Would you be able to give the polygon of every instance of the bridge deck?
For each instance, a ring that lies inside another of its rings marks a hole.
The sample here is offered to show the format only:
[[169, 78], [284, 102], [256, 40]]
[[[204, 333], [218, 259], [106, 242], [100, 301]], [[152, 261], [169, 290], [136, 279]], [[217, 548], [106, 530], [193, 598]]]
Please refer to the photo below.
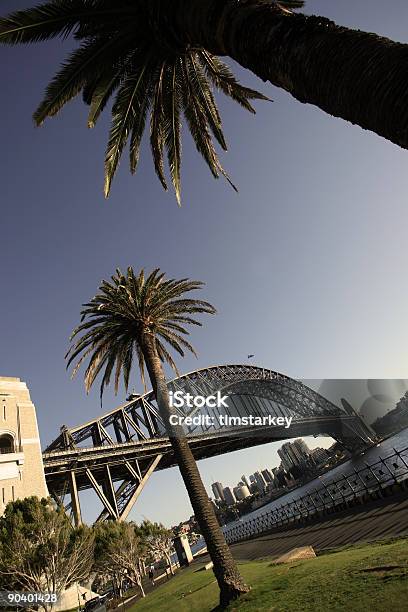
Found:
[[[109, 466], [113, 482], [121, 481], [128, 476], [128, 463], [133, 464], [137, 461], [142, 472], [155, 457], [163, 455], [155, 470], [163, 470], [177, 465], [169, 438], [153, 438], [143, 441], [131, 442], [119, 444], [61, 450], [43, 453], [43, 458], [45, 474], [49, 488], [58, 495], [63, 492], [68, 474], [75, 471], [78, 490], [83, 490], [90, 487], [89, 479], [85, 471], [90, 469], [95, 476]], [[216, 431], [189, 438], [190, 447], [196, 460], [200, 460], [251, 447], [302, 435], [310, 428], [310, 435], [318, 433], [319, 429], [324, 434], [329, 424], [332, 428], [339, 424], [338, 417], [321, 417], [310, 424], [310, 419], [298, 420], [294, 427], [289, 429], [275, 427], [263, 428], [255, 433], [253, 428], [240, 428], [239, 433], [235, 430]]]

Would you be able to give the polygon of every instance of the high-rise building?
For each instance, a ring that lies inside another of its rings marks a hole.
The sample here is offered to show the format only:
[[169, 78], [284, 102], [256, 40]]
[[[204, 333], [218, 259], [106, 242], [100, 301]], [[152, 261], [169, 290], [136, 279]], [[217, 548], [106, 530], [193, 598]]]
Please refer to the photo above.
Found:
[[251, 482], [250, 487], [249, 489], [251, 494], [253, 494], [260, 493], [261, 491], [259, 488], [258, 484], [254, 481], [255, 482]]
[[211, 487], [214, 495], [217, 500], [220, 500], [225, 501], [224, 492], [224, 488], [221, 482], [216, 482], [211, 485]]
[[327, 450], [319, 447], [317, 447], [311, 451], [311, 457], [313, 461], [317, 464], [321, 464], [324, 463], [329, 459], [330, 455]]
[[266, 483], [270, 483], [273, 482], [273, 476], [272, 472], [268, 469], [265, 469], [261, 471], [261, 473], [264, 478]]
[[239, 501], [240, 501], [251, 495], [249, 489], [246, 485], [242, 484], [238, 484], [238, 486], [234, 487], [233, 491], [234, 495], [238, 502]]
[[245, 475], [242, 475], [241, 478], [241, 480], [245, 486], [246, 485], [249, 489], [250, 486], [250, 483]]
[[266, 487], [266, 483], [267, 484], [265, 479], [261, 472], [257, 471], [253, 474], [256, 484], [257, 484], [260, 491], [261, 492], [263, 492]]
[[294, 440], [293, 444], [298, 450], [299, 454], [304, 457], [308, 458], [310, 454], [310, 449], [302, 438], [301, 438]]
[[244, 484], [241, 488], [241, 493], [244, 499], [250, 496], [251, 494], [249, 488], [245, 485]]
[[310, 450], [306, 444], [302, 439], [298, 439], [293, 442], [288, 442], [284, 443], [278, 451], [278, 455], [281, 457], [282, 465], [286, 471], [290, 471], [291, 467], [297, 466], [305, 462], [309, 458], [310, 454]]
[[219, 510], [217, 509], [219, 509], [217, 504], [214, 499], [210, 498], [210, 502], [213, 507], [214, 510], [217, 511]]
[[223, 490], [223, 498], [228, 506], [233, 505], [237, 502], [236, 501], [235, 497], [230, 487], [225, 487]]
[[281, 460], [282, 466], [286, 471], [290, 471], [290, 470], [296, 462], [296, 460], [292, 451], [291, 444], [286, 442], [278, 451], [278, 455], [280, 456]]

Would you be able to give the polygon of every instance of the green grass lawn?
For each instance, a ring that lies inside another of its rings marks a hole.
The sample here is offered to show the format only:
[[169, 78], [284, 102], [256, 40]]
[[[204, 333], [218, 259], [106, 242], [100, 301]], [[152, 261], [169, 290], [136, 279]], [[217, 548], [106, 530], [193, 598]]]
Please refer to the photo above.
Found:
[[[245, 579], [252, 587], [252, 591], [228, 608], [242, 612], [263, 610], [312, 612], [320, 611], [381, 612], [406, 612], [408, 608], [408, 538], [391, 541], [345, 548], [323, 554], [315, 559], [300, 561], [278, 566], [272, 565], [269, 559], [240, 563], [240, 569]], [[217, 606], [218, 598], [217, 584], [212, 571], [197, 571], [196, 565], [181, 572], [168, 583], [159, 587], [144, 599], [136, 602], [130, 609], [135, 612], [169, 612], [178, 611], [209, 612]]]

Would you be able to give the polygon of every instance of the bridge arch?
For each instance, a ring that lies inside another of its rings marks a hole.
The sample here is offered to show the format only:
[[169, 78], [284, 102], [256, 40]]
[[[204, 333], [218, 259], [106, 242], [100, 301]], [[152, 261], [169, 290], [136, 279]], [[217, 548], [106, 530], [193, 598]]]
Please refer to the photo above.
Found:
[[[197, 460], [268, 442], [305, 435], [328, 434], [350, 449], [373, 443], [373, 433], [347, 403], [335, 405], [305, 384], [275, 371], [250, 365], [230, 364], [200, 369], [168, 381], [169, 391], [206, 397], [218, 393], [226, 397], [226, 406], [219, 409], [209, 407], [176, 409], [180, 417], [197, 415], [214, 417], [212, 424], [194, 424], [183, 426], [194, 455]], [[175, 466], [175, 459], [152, 391], [139, 396], [131, 396], [125, 404], [80, 426], [72, 428], [63, 427], [60, 434], [44, 452], [44, 463], [47, 482], [50, 492], [59, 503], [63, 503], [65, 494], [70, 493], [70, 504], [76, 523], [80, 523], [79, 491], [92, 488], [101, 500], [104, 508], [99, 519], [114, 518], [122, 520], [126, 517], [153, 471]], [[264, 427], [236, 426], [225, 426], [220, 423], [219, 414], [234, 416], [292, 417], [291, 427], [273, 425]]]

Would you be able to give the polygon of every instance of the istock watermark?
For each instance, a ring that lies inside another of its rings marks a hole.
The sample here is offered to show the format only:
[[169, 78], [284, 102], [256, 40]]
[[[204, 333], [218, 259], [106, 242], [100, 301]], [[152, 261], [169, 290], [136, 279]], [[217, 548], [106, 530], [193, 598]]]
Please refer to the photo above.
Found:
[[[194, 414], [190, 413], [189, 415], [171, 415], [170, 420], [170, 425], [182, 425], [200, 427], [222, 426], [225, 427], [279, 427], [287, 429], [292, 425], [293, 417], [266, 415], [261, 416], [250, 414], [244, 416], [225, 414], [212, 415], [208, 414]], [[176, 408], [209, 408], [228, 409], [227, 395], [222, 395], [219, 391], [214, 395], [207, 396], [197, 395], [193, 395], [179, 390], [175, 392], [169, 391], [170, 406]]]
[[217, 391], [216, 395], [211, 395], [206, 397], [201, 395], [197, 395], [195, 396], [189, 393], [185, 393], [181, 390], [174, 392], [170, 391], [169, 394], [171, 407], [179, 408], [183, 407], [196, 408], [208, 407], [209, 408], [228, 408], [228, 404], [226, 404], [227, 396], [221, 396], [221, 392]]

